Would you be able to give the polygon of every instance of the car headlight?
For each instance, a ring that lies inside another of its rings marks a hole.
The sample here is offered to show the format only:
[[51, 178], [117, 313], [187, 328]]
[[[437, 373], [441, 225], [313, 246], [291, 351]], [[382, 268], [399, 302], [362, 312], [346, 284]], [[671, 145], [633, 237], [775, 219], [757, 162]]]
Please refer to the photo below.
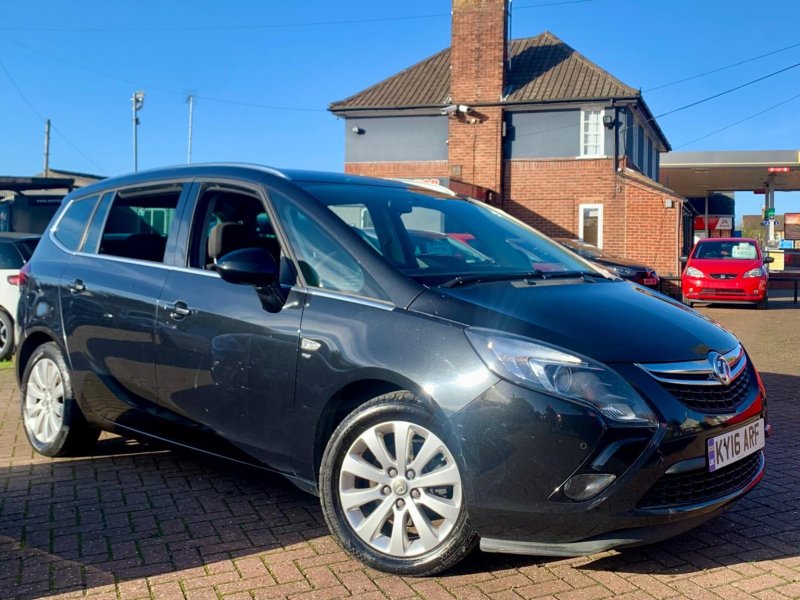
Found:
[[705, 276], [703, 272], [696, 268], [691, 266], [686, 269], [686, 275], [692, 277], [700, 278], [704, 278]]
[[631, 277], [635, 275], [636, 271], [632, 269], [626, 267], [618, 266], [609, 266], [607, 268], [618, 275], [622, 277]]
[[759, 278], [763, 276], [764, 272], [762, 268], [758, 267], [750, 270], [744, 273], [743, 278]]
[[586, 357], [524, 338], [486, 329], [468, 328], [465, 334], [481, 358], [494, 373], [503, 378], [532, 389], [587, 404], [595, 408], [606, 417], [619, 424], [657, 426], [657, 418], [643, 399], [621, 376], [598, 362]]

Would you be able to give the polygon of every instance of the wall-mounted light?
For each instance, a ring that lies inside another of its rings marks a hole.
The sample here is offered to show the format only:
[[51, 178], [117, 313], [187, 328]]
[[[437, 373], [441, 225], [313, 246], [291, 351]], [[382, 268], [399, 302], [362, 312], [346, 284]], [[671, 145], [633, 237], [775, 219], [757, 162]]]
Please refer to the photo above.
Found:
[[351, 129], [351, 131], [355, 134], [360, 135], [364, 133], [366, 131], [358, 126], [353, 126]]
[[665, 208], [669, 209], [674, 208], [674, 199], [670, 198], [664, 198], [663, 204]]
[[614, 124], [614, 117], [610, 115], [604, 115], [602, 119], [603, 121], [604, 126], [609, 129], [613, 128]]

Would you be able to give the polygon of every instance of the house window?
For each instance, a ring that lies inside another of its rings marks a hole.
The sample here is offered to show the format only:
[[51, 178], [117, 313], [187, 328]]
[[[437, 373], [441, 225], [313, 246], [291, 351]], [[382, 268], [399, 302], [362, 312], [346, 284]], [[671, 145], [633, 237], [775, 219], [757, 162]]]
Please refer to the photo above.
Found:
[[603, 155], [603, 137], [602, 110], [582, 110], [581, 145], [581, 156], [599, 156]]
[[579, 233], [580, 239], [599, 248], [603, 247], [603, 204], [581, 204], [579, 207]]

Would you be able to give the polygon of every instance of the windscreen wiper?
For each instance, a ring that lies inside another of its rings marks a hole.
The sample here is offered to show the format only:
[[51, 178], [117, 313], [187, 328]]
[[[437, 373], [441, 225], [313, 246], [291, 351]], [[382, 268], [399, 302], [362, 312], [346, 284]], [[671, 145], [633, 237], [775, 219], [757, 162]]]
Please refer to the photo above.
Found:
[[535, 269], [534, 271], [519, 272], [489, 273], [458, 276], [439, 285], [438, 287], [452, 288], [470, 284], [479, 283], [500, 281], [532, 279], [544, 279], [544, 273]]

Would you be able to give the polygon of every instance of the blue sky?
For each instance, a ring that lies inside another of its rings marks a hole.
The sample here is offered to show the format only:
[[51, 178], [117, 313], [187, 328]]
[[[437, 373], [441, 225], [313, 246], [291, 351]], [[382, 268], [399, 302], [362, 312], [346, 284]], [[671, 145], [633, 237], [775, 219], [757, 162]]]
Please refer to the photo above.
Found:
[[[50, 118], [56, 128], [51, 145], [52, 167], [110, 175], [132, 171], [130, 96], [136, 88], [147, 91], [139, 131], [140, 169], [186, 161], [187, 116], [186, 91], [196, 93], [193, 161], [254, 161], [284, 167], [342, 170], [344, 125], [325, 110], [330, 102], [347, 96], [449, 46], [449, 0], [364, 1], [296, 0], [181, 0], [95, 1], [18, 0], [0, 5], [0, 28], [4, 40], [0, 60], [0, 172], [27, 176], [42, 170], [44, 118]], [[748, 0], [594, 0], [542, 6], [556, 0], [513, 0], [512, 36], [527, 37], [547, 29], [632, 87], [641, 87], [655, 115], [800, 62], [800, 46], [715, 74], [656, 90], [651, 88], [800, 42], [800, 1], [778, 0], [756, 5]], [[676, 150], [800, 149], [800, 97], [751, 120], [688, 146], [683, 144], [800, 94], [800, 67], [720, 98], [658, 120]], [[778, 194], [777, 211], [800, 211], [800, 194]], [[762, 198], [739, 194], [737, 212], [756, 213]]]

